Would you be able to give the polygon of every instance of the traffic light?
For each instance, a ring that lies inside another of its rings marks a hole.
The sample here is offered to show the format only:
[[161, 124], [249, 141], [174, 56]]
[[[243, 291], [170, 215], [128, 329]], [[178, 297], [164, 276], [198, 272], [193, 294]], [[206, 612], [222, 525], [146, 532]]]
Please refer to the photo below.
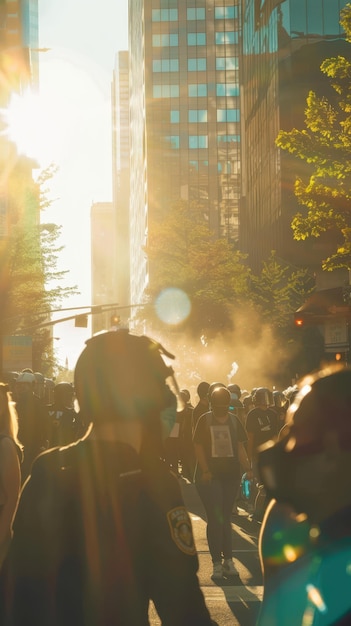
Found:
[[88, 318], [87, 314], [80, 314], [75, 317], [75, 327], [87, 328], [88, 324]]
[[117, 315], [115, 314], [111, 316], [111, 325], [112, 327], [116, 327], [119, 326], [120, 322], [120, 317]]
[[303, 327], [304, 323], [304, 320], [302, 316], [296, 316], [294, 320], [295, 325], [298, 329], [299, 328]]

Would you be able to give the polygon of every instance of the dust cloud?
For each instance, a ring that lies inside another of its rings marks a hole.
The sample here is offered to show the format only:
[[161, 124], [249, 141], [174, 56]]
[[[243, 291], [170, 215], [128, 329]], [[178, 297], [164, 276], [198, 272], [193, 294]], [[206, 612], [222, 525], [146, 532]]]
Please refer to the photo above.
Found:
[[292, 346], [280, 342], [274, 337], [272, 329], [259, 318], [258, 314], [249, 309], [241, 313], [236, 313], [233, 317], [233, 330], [223, 336], [216, 336], [208, 337], [204, 334], [195, 338], [186, 333], [181, 333], [174, 328], [153, 332], [152, 336], [177, 357], [170, 363], [175, 371], [180, 388], [186, 388], [190, 391], [192, 400], [197, 402], [196, 387], [203, 380], [210, 382], [221, 382], [225, 384], [236, 383], [243, 390], [251, 391], [254, 387], [265, 386], [271, 389], [278, 389], [283, 390], [293, 383], [289, 370], [289, 365], [294, 354]]

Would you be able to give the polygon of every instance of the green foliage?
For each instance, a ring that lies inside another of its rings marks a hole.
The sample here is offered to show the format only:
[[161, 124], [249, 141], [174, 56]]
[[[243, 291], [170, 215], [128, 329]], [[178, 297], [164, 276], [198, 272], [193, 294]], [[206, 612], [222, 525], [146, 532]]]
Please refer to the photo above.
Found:
[[[179, 330], [190, 330], [196, 337], [204, 336], [212, 339], [218, 335], [225, 336], [235, 327], [236, 320], [245, 318], [259, 319], [261, 325], [266, 325], [272, 329], [276, 337], [290, 338], [294, 335], [293, 313], [304, 301], [314, 287], [314, 280], [305, 269], [293, 268], [277, 258], [274, 251], [263, 265], [261, 272], [255, 276], [245, 263], [246, 256], [235, 250], [225, 239], [216, 239], [211, 232], [199, 209], [184, 202], [180, 202], [171, 208], [168, 214], [149, 228], [148, 244], [145, 248], [149, 263], [150, 277], [149, 299], [153, 304], [162, 290], [172, 287], [182, 289], [190, 298], [192, 309], [191, 317]], [[247, 334], [253, 333], [255, 329], [247, 329]], [[148, 319], [153, 322], [151, 312]], [[157, 319], [157, 327], [161, 323]]]
[[192, 303], [192, 315], [188, 325], [199, 335], [211, 329], [211, 333], [231, 327], [231, 313], [233, 306], [240, 306], [248, 296], [250, 270], [244, 263], [246, 256], [237, 251], [224, 239], [216, 239], [210, 230], [198, 206], [180, 202], [171, 208], [168, 214], [158, 222], [154, 222], [149, 230], [148, 244], [145, 248], [150, 268], [150, 288], [147, 296], [153, 301], [162, 290], [171, 286], [181, 289], [186, 292]]
[[[28, 178], [20, 180], [21, 193], [14, 194], [11, 216], [12, 223], [3, 251], [3, 274], [6, 278], [6, 291], [2, 295], [6, 305], [2, 312], [3, 322], [3, 332], [10, 335], [22, 329], [33, 337], [33, 367], [48, 375], [55, 363], [52, 353], [52, 344], [50, 336], [46, 329], [35, 329], [36, 326], [47, 320], [50, 310], [57, 307], [67, 296], [78, 293], [76, 287], [62, 287], [59, 283], [65, 278], [68, 271], [57, 271], [57, 259], [62, 247], [56, 245], [61, 228], [54, 224], [39, 223], [39, 211], [50, 205], [44, 186], [56, 170], [52, 167], [43, 172], [38, 185]], [[11, 182], [14, 189], [16, 188], [16, 174]], [[45, 364], [40, 358], [45, 355]]]
[[[321, 70], [328, 78], [335, 94], [332, 102], [324, 97], [318, 97], [312, 90], [308, 95], [305, 116], [306, 129], [300, 130], [280, 131], [276, 142], [279, 147], [310, 165], [310, 175], [304, 179], [298, 177], [295, 183], [295, 195], [302, 208], [294, 217], [291, 223], [295, 240], [304, 240], [310, 237], [318, 237], [327, 232], [337, 233], [339, 242], [331, 255], [323, 261], [322, 268], [330, 271], [340, 268], [351, 269], [351, 250], [350, 239], [351, 217], [351, 61], [341, 56], [333, 58], [327, 59], [321, 64]], [[345, 31], [347, 41], [351, 42], [351, 3], [341, 11], [340, 22]]]
[[275, 251], [272, 251], [270, 256], [267, 260], [263, 262], [260, 274], [251, 276], [251, 282], [252, 298], [256, 309], [259, 311], [262, 321], [274, 329], [277, 336], [282, 335], [286, 337], [292, 336], [292, 332], [293, 328], [292, 323], [294, 313], [310, 294], [314, 287], [314, 280], [305, 268], [293, 268], [282, 261], [277, 259]]

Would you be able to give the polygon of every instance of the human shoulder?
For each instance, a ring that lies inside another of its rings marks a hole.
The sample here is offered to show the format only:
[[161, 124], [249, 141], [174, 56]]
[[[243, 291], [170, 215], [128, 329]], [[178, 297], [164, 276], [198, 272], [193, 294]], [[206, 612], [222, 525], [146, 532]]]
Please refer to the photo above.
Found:
[[210, 426], [213, 419], [213, 415], [211, 411], [206, 411], [198, 417], [198, 418], [195, 429], [194, 436], [199, 433], [203, 433], [203, 431], [209, 429]]
[[16, 455], [21, 463], [22, 460], [22, 451], [20, 447], [10, 435], [1, 432], [0, 437], [0, 456], [1, 460], [11, 459]]

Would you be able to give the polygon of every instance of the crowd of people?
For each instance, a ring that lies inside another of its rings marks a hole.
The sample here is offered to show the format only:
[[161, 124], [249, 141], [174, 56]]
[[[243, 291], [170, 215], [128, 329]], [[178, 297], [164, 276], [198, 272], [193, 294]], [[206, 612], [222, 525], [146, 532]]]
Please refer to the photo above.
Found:
[[87, 341], [74, 370], [74, 385], [64, 381], [55, 385], [49, 404], [38, 390], [38, 377], [28, 368], [19, 373], [11, 388], [4, 382], [0, 383], [0, 623], [5, 626], [46, 625], [73, 626], [148, 625], [149, 601], [153, 602], [164, 626], [205, 626], [214, 624], [199, 585], [198, 572], [199, 565], [189, 514], [183, 502], [180, 479], [193, 483], [206, 513], [208, 546], [213, 566], [212, 576], [215, 581], [239, 576], [232, 558], [232, 516], [244, 496], [248, 513], [261, 522], [259, 549], [264, 585], [264, 595], [258, 620], [259, 626], [318, 624], [341, 626], [351, 621], [351, 455], [351, 372], [347, 367], [325, 368], [282, 392], [262, 386], [243, 392], [238, 384], [200, 381], [195, 403], [187, 389], [179, 389], [170, 361], [175, 357], [156, 342], [123, 329], [103, 333]]

